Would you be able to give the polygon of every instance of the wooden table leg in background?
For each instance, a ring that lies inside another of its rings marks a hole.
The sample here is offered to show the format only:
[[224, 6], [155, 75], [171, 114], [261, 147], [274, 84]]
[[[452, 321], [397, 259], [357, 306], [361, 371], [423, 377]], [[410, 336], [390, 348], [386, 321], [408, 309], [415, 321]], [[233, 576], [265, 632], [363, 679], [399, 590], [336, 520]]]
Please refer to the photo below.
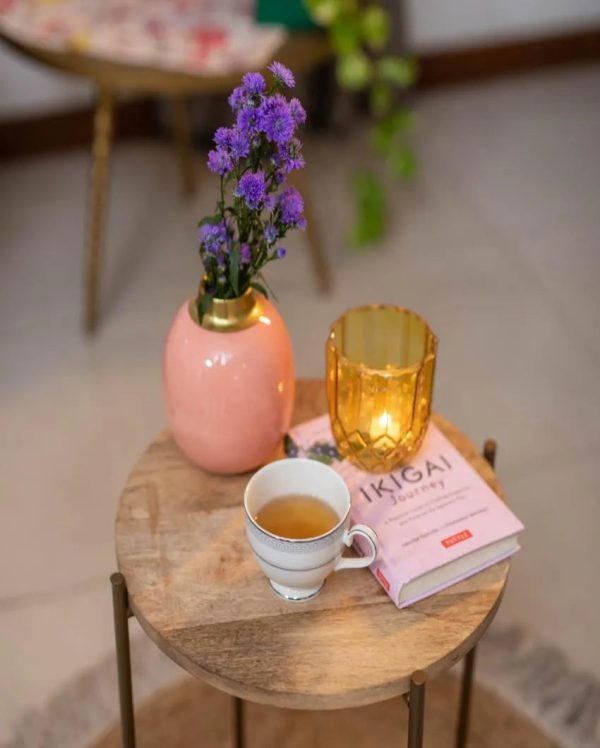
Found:
[[112, 90], [105, 88], [100, 90], [94, 120], [94, 129], [92, 151], [90, 198], [88, 224], [88, 243], [85, 273], [85, 331], [91, 334], [96, 328], [98, 317], [101, 254], [103, 239], [109, 162], [113, 130], [114, 110], [114, 95]]
[[192, 132], [189, 108], [189, 102], [181, 96], [172, 96], [169, 101], [171, 113], [172, 127], [178, 157], [182, 183], [183, 194], [188, 197], [195, 192], [196, 182], [194, 167], [194, 152], [192, 144]]

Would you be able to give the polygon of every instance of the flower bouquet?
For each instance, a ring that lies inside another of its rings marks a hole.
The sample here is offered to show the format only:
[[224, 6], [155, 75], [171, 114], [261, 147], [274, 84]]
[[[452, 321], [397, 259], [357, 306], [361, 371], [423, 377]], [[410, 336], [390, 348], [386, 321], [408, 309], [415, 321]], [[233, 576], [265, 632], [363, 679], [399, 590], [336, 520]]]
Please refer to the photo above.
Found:
[[294, 87], [295, 81], [292, 72], [279, 62], [269, 65], [273, 80], [268, 87], [263, 74], [250, 72], [244, 75], [241, 86], [237, 87], [228, 98], [236, 119], [233, 127], [219, 127], [214, 136], [215, 148], [208, 153], [208, 169], [219, 177], [220, 191], [215, 213], [200, 220], [200, 253], [205, 271], [204, 282], [198, 300], [198, 315], [201, 320], [214, 299], [230, 299], [242, 296], [251, 287], [268, 297], [268, 285], [261, 271], [269, 263], [286, 255], [286, 248], [279, 243], [290, 229], [305, 228], [302, 197], [294, 187], [284, 187], [288, 173], [303, 167], [302, 144], [296, 136], [297, 127], [306, 121], [305, 109], [297, 98], [287, 99], [283, 91]]

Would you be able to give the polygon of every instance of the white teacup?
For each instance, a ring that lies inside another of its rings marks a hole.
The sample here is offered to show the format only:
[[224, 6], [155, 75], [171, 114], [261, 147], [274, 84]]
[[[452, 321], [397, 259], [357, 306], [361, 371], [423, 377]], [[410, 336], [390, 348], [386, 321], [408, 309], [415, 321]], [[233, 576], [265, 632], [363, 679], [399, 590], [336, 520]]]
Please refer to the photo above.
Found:
[[[334, 470], [322, 463], [311, 459], [292, 458], [273, 462], [256, 472], [247, 485], [244, 498], [247, 537], [259, 565], [267, 577], [274, 591], [287, 600], [299, 601], [309, 599], [319, 593], [328, 575], [333, 571], [368, 567], [375, 559], [379, 548], [376, 533], [370, 527], [358, 524], [350, 528], [350, 494], [344, 481]], [[291, 539], [278, 536], [262, 528], [254, 519], [263, 506], [277, 497], [294, 493], [313, 496], [327, 503], [338, 514], [339, 522], [327, 533], [313, 538]], [[364, 536], [371, 548], [371, 554], [358, 558], [342, 556], [343, 551], [352, 544], [355, 535]]]

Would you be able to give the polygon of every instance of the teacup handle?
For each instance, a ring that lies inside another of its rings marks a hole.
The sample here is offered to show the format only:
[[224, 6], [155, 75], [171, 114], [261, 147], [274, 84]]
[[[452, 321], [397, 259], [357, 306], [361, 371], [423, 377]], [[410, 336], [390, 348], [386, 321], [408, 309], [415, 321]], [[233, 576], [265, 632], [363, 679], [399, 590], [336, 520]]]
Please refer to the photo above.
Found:
[[356, 558], [342, 556], [338, 561], [333, 571], [338, 571], [343, 569], [362, 568], [366, 567], [375, 561], [378, 551], [379, 545], [377, 535], [373, 529], [363, 524], [357, 524], [345, 532], [342, 539], [345, 545], [351, 547], [355, 535], [360, 535], [365, 538], [371, 546], [371, 553], [367, 556]]

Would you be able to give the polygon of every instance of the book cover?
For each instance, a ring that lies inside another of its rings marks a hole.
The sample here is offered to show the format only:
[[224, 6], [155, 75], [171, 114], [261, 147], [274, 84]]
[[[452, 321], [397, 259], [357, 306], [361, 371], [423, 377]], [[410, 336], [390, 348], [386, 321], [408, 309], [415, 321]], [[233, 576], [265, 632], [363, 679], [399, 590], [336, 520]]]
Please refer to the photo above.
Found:
[[[331, 430], [328, 416], [324, 415], [291, 429], [286, 439], [286, 453], [290, 456], [304, 456], [325, 462], [343, 476], [351, 493], [353, 522], [367, 524], [375, 530], [381, 543], [378, 558], [370, 568], [376, 578], [397, 605], [403, 607], [503, 559], [518, 550], [517, 544], [446, 581], [399, 603], [403, 588], [411, 582], [473, 552], [516, 535], [524, 526], [435, 425], [430, 423], [422, 446], [411, 462], [388, 474], [370, 474], [362, 471], [339, 455]], [[358, 540], [357, 552], [363, 552]]]

